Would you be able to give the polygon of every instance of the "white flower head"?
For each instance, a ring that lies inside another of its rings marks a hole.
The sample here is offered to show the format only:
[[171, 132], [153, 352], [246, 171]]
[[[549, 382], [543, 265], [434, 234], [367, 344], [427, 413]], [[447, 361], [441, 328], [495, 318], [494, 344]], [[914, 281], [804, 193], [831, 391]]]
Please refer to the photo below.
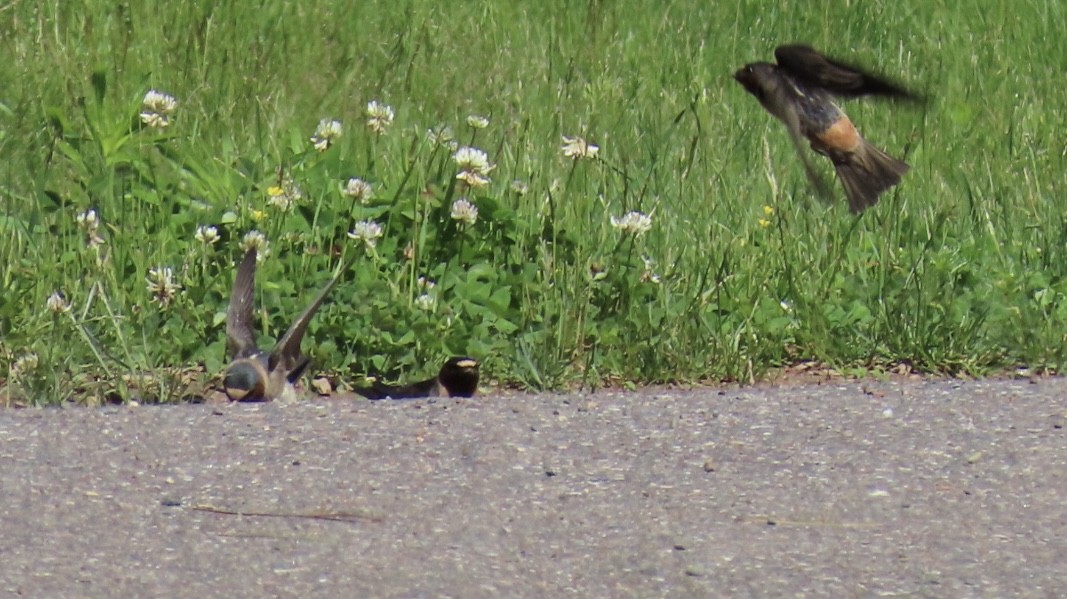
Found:
[[429, 291], [435, 288], [436, 284], [433, 280], [428, 279], [423, 276], [417, 278], [416, 284], [418, 288], [424, 291]]
[[94, 209], [90, 209], [80, 213], [76, 217], [76, 221], [80, 227], [86, 230], [96, 230], [99, 225], [98, 215]]
[[105, 242], [99, 234], [99, 230], [100, 222], [97, 213], [93, 208], [80, 213], [76, 217], [76, 221], [80, 228], [82, 229], [86, 245], [91, 248], [97, 248]]
[[359, 178], [349, 178], [344, 187], [343, 193], [348, 196], [364, 205], [367, 204], [373, 195], [373, 186], [369, 183]]
[[319, 121], [314, 134], [310, 139], [315, 149], [321, 152], [325, 151], [333, 144], [336, 139], [340, 138], [343, 132], [342, 123], [336, 120], [325, 118]]
[[20, 378], [26, 374], [37, 369], [39, 365], [39, 355], [33, 352], [29, 352], [16, 359], [10, 366], [10, 373], [13, 378]]
[[432, 294], [424, 293], [416, 297], [414, 301], [416, 307], [425, 311], [432, 311], [436, 304], [436, 299]]
[[267, 200], [268, 205], [276, 208], [283, 212], [288, 212], [294, 203], [298, 203], [302, 201], [304, 197], [303, 191], [297, 185], [290, 177], [286, 176], [281, 179], [278, 185], [271, 186], [267, 190], [268, 199]]
[[488, 175], [496, 166], [489, 163], [487, 154], [478, 148], [468, 147], [460, 147], [453, 156], [459, 170], [455, 178], [465, 182], [471, 187], [483, 187], [488, 185], [491, 181]]
[[155, 129], [163, 129], [169, 126], [169, 117], [157, 113], [147, 112], [142, 112], [139, 116], [144, 124]]
[[472, 114], [467, 117], [466, 121], [469, 126], [475, 129], [483, 129], [487, 128], [490, 122], [488, 117], [477, 115]]
[[148, 91], [143, 98], [142, 107], [142, 111], [139, 115], [143, 123], [153, 128], [162, 129], [169, 125], [171, 115], [175, 112], [177, 105], [176, 100], [171, 96], [153, 89]]
[[495, 167], [489, 163], [487, 153], [475, 147], [462, 147], [457, 150], [453, 156], [453, 158], [460, 169], [472, 171], [481, 174], [487, 174]]
[[596, 159], [599, 150], [599, 146], [589, 143], [584, 139], [580, 137], [574, 137], [562, 136], [563, 144], [561, 149], [564, 155], [569, 158], [579, 159], [581, 158]]
[[611, 225], [623, 233], [628, 233], [637, 236], [646, 232], [650, 229], [652, 224], [651, 217], [637, 211], [632, 211], [621, 217], [612, 216], [610, 219]]
[[640, 278], [641, 282], [650, 282], [658, 285], [661, 281], [660, 275], [654, 271], [656, 263], [653, 259], [643, 256], [642, 260], [644, 264], [644, 270]]
[[201, 225], [196, 228], [194, 236], [196, 240], [207, 246], [213, 246], [219, 239], [219, 235], [216, 227]]
[[451, 218], [457, 221], [462, 225], [472, 226], [477, 222], [478, 214], [478, 208], [466, 198], [459, 198], [452, 203], [451, 210]]
[[245, 234], [242, 239], [240, 246], [243, 252], [246, 252], [253, 248], [257, 250], [257, 261], [261, 261], [270, 254], [269, 242], [264, 234], [255, 229]]
[[59, 314], [67, 312], [71, 310], [71, 305], [66, 300], [62, 293], [58, 291], [54, 291], [46, 300], [46, 308], [51, 312], [55, 314]]
[[354, 240], [363, 242], [368, 249], [375, 247], [378, 239], [382, 236], [383, 232], [380, 225], [372, 221], [361, 221], [354, 224], [352, 231], [348, 232], [348, 237]]
[[377, 134], [383, 134], [394, 121], [395, 113], [391, 106], [373, 100], [368, 103], [366, 108], [367, 126], [371, 131]]
[[291, 209], [293, 202], [291, 198], [279, 187], [272, 187], [268, 189], [268, 195], [267, 204], [283, 212], [287, 212]]
[[476, 172], [463, 170], [456, 174], [456, 178], [464, 182], [471, 188], [480, 188], [488, 186], [491, 182], [490, 178]]
[[153, 89], [148, 91], [143, 98], [143, 109], [164, 114], [171, 114], [175, 111], [177, 104], [175, 98], [169, 95]]
[[510, 187], [513, 192], [520, 196], [524, 195], [529, 192], [529, 187], [527, 183], [521, 180], [516, 179], [512, 181]]
[[170, 267], [157, 267], [149, 270], [146, 280], [147, 284], [147, 289], [152, 296], [152, 301], [158, 302], [163, 309], [167, 308], [171, 302], [181, 291], [181, 286], [175, 282], [173, 272]]
[[453, 131], [451, 127], [445, 125], [441, 125], [436, 128], [427, 130], [427, 139], [433, 147], [442, 146], [454, 152], [458, 148], [458, 144], [455, 139]]

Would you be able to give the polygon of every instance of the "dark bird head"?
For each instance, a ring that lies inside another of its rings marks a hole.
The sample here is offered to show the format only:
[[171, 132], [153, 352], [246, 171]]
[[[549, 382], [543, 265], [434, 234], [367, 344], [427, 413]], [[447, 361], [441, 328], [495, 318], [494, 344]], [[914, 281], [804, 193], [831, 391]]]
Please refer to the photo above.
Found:
[[266, 387], [267, 383], [266, 372], [259, 363], [249, 359], [243, 359], [235, 362], [229, 366], [224, 377], [224, 386], [226, 394], [231, 401], [266, 401]]
[[477, 389], [479, 377], [479, 363], [473, 358], [463, 356], [450, 358], [441, 368], [438, 378], [438, 382], [447, 392], [449, 397], [472, 397]]
[[745, 65], [734, 73], [734, 79], [740, 83], [746, 91], [763, 101], [767, 94], [770, 86], [772, 82], [777, 81], [776, 72], [776, 66], [772, 64], [763, 62], [758, 62]]

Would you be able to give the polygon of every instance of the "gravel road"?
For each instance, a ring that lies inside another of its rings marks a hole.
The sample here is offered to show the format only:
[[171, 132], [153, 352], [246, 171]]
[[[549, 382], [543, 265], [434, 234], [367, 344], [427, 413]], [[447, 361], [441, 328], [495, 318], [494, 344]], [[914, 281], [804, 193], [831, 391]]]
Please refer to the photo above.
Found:
[[281, 404], [3, 410], [0, 419], [0, 594], [29, 597], [465, 597], [1060, 597], [1067, 592], [1067, 379], [1038, 380], [833, 382], [820, 385], [565, 395], [485, 396], [467, 400], [380, 402], [351, 399]]

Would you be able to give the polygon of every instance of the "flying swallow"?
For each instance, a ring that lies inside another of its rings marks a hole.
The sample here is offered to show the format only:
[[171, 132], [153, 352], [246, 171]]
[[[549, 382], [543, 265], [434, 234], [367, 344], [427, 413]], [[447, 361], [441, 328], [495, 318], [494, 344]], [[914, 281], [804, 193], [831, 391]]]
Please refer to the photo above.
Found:
[[297, 397], [293, 384], [299, 379], [311, 361], [301, 353], [300, 345], [310, 321], [340, 277], [340, 269], [268, 353], [257, 348], [253, 324], [253, 297], [257, 257], [256, 248], [248, 250], [238, 268], [227, 314], [227, 351], [232, 360], [223, 378], [226, 395], [233, 401], [268, 401], [278, 399], [291, 400]]
[[472, 358], [461, 356], [448, 359], [436, 377], [407, 385], [391, 385], [375, 382], [369, 387], [355, 389], [357, 393], [371, 400], [424, 398], [429, 397], [471, 397], [476, 393], [479, 377], [478, 362]]
[[857, 67], [827, 57], [806, 45], [783, 45], [774, 50], [777, 64], [757, 62], [746, 65], [734, 73], [734, 77], [748, 92], [756, 97], [767, 111], [784, 123], [801, 158], [808, 176], [821, 196], [829, 198], [829, 189], [818, 175], [809, 157], [803, 149], [803, 139], [807, 140], [814, 151], [830, 158], [844, 187], [851, 211], [858, 213], [876, 204], [880, 194], [896, 184], [909, 169], [907, 164], [890, 156], [865, 140], [848, 117], [833, 101], [835, 97], [848, 98], [870, 95], [884, 96], [899, 100], [922, 101], [920, 96]]

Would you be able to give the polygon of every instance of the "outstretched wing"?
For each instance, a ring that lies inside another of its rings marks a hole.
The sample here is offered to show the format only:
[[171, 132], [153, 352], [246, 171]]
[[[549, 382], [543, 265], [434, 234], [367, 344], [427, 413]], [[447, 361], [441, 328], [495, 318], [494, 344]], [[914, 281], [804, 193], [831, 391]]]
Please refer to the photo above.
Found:
[[878, 95], [902, 100], [921, 101], [923, 97], [877, 75], [870, 73], [859, 67], [829, 58], [808, 46], [800, 44], [779, 46], [775, 51], [775, 56], [779, 65], [795, 78], [806, 84], [822, 88], [837, 96], [846, 97], [855, 97], [867, 95]]
[[256, 262], [256, 248], [250, 248], [238, 267], [228, 309], [226, 329], [227, 339], [227, 351], [230, 359], [234, 359], [247, 357], [257, 352], [256, 337], [253, 328], [253, 311]]
[[307, 365], [307, 361], [301, 354], [301, 343], [310, 322], [331, 290], [337, 285], [344, 269], [339, 267], [332, 278], [324, 287], [299, 317], [294, 321], [285, 334], [272, 349], [268, 359], [268, 369], [272, 372], [279, 369], [284, 370], [291, 381], [299, 376]]

